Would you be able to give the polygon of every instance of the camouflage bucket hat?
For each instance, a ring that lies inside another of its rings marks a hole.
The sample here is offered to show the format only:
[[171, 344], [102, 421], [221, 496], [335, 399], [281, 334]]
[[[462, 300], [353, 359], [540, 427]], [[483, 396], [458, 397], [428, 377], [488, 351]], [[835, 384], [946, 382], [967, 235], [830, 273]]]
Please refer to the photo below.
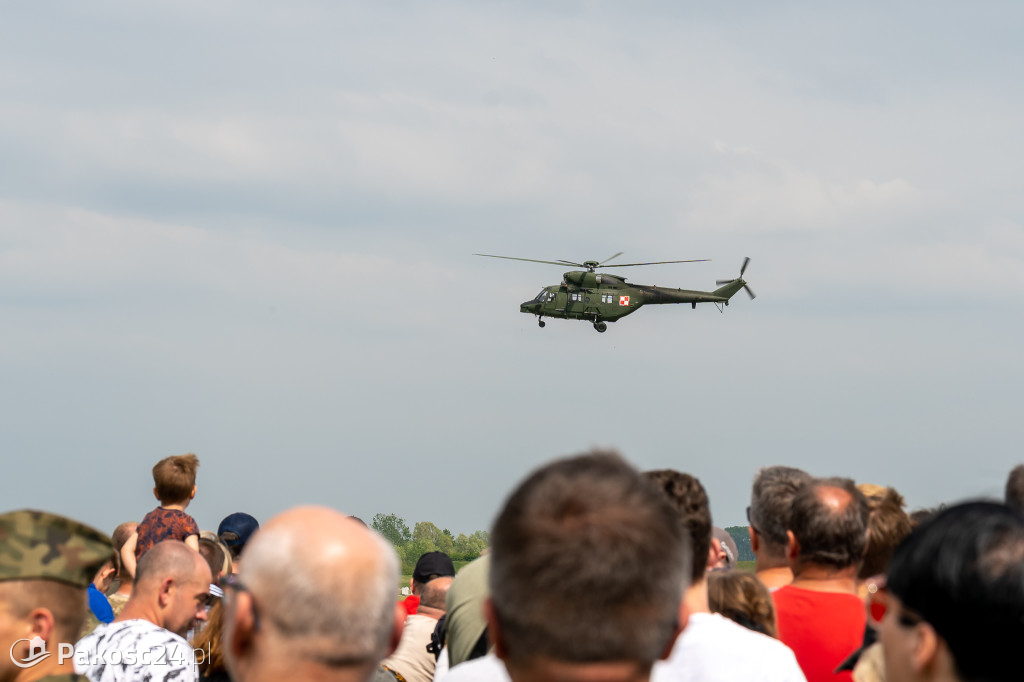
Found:
[[100, 531], [69, 518], [42, 511], [20, 510], [0, 514], [0, 580], [51, 579], [84, 588], [90, 584], [99, 568], [114, 555], [112, 540]]

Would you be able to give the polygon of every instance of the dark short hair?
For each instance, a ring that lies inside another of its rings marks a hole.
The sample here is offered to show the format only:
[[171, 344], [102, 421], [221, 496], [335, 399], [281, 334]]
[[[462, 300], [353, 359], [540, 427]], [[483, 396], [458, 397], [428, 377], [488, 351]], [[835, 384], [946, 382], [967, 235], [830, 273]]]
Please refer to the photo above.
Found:
[[785, 557], [788, 544], [789, 516], [793, 498], [802, 485], [812, 480], [811, 475], [800, 469], [784, 466], [763, 467], [756, 475], [753, 483], [750, 506], [750, 521], [759, 535], [768, 555], [781, 559]]
[[858, 576], [863, 579], [884, 573], [899, 542], [910, 533], [912, 526], [910, 518], [903, 509], [904, 499], [894, 488], [887, 488], [879, 495], [867, 495], [869, 511], [867, 542]]
[[[799, 559], [840, 569], [858, 565], [864, 554], [869, 513], [866, 498], [849, 478], [829, 478], [825, 479], [814, 479], [800, 487], [793, 499], [789, 525], [800, 546]], [[821, 499], [822, 490], [829, 487], [843, 490], [849, 497], [848, 502], [835, 510], [829, 508]]]
[[521, 483], [506, 501], [493, 527], [490, 572], [491, 598], [508, 661], [525, 662], [537, 656], [569, 662], [634, 661], [649, 667], [666, 651], [678, 626], [678, 613], [688, 574], [688, 547], [676, 515], [666, 500], [633, 468], [614, 453], [597, 452], [554, 462], [537, 470]]
[[890, 591], [902, 601], [905, 607], [918, 614], [933, 627], [948, 645], [960, 678], [966, 680], [1007, 681], [1020, 679], [1020, 661], [1012, 654], [1024, 639], [1024, 514], [1005, 505], [989, 502], [971, 502], [946, 508], [917, 527], [896, 550], [890, 565], [887, 583]]
[[1005, 498], [1006, 504], [1020, 511], [1024, 511], [1024, 463], [1013, 468], [1010, 472], [1007, 479], [1005, 490]]
[[691, 580], [695, 583], [703, 579], [706, 570], [712, 537], [712, 520], [709, 503], [706, 491], [698, 479], [688, 474], [669, 469], [644, 472], [644, 476], [665, 496], [676, 511], [683, 530], [687, 535], [692, 552], [691, 557]]

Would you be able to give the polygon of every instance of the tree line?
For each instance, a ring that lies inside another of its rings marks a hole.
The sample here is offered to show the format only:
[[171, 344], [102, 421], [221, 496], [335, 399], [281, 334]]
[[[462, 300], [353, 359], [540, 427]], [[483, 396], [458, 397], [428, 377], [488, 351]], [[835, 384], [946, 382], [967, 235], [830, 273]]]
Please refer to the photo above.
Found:
[[405, 519], [393, 513], [389, 514], [378, 513], [373, 518], [371, 526], [393, 544], [402, 564], [404, 574], [411, 574], [419, 557], [426, 552], [441, 551], [449, 555], [455, 561], [470, 561], [479, 557], [482, 552], [489, 544], [489, 533], [481, 529], [469, 535], [461, 533], [456, 537], [447, 529], [441, 529], [433, 523], [425, 521], [415, 523], [414, 527], [410, 529]]

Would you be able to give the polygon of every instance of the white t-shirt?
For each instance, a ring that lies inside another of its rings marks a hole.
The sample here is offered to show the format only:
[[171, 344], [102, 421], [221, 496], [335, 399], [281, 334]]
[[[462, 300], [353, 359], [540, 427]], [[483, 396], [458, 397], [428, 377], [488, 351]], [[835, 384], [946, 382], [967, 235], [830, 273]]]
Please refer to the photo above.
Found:
[[195, 682], [199, 679], [194, 651], [187, 641], [178, 635], [145, 620], [136, 619], [102, 624], [77, 643], [74, 657], [75, 671], [95, 682]]
[[492, 652], [482, 657], [463, 662], [451, 668], [445, 676], [435, 679], [435, 682], [511, 682], [511, 679], [503, 662]]
[[740, 680], [744, 682], [807, 682], [791, 649], [778, 640], [746, 628], [716, 613], [696, 613], [691, 615], [685, 629], [677, 640], [667, 661], [656, 663], [651, 682], [734, 682]]

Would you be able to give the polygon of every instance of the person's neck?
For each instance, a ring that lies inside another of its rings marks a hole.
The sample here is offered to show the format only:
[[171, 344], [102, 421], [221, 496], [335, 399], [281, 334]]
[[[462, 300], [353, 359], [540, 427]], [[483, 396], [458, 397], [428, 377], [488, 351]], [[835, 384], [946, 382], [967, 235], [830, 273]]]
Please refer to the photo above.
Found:
[[115, 618], [114, 622], [118, 622], [130, 620], [145, 620], [159, 627], [163, 627], [163, 619], [158, 605], [154, 603], [148, 603], [137, 597], [135, 598], [130, 598], [121, 611]]
[[650, 666], [645, 666], [638, 662], [628, 661], [609, 661], [589, 663], [571, 662], [556, 660], [545, 657], [532, 657], [528, 660], [518, 664], [505, 662], [512, 682], [650, 682]]
[[708, 598], [707, 581], [706, 576], [697, 583], [691, 585], [686, 591], [684, 597], [684, 603], [688, 614], [703, 613], [710, 613]]
[[114, 593], [119, 595], [130, 596], [133, 588], [134, 582], [130, 577], [125, 577], [127, 578], [122, 578], [118, 590]]
[[793, 574], [791, 569], [787, 566], [778, 566], [762, 569], [758, 568], [756, 571], [756, 576], [764, 585], [770, 589], [781, 587], [790, 584], [793, 580]]
[[[50, 656], [29, 668], [20, 670], [17, 676], [13, 678], [14, 682], [32, 682], [53, 676], [64, 675], [75, 675], [73, 657], [68, 658], [62, 662], [60, 660], [59, 652], [51, 652]], [[49, 642], [47, 647], [51, 646]]]
[[813, 591], [830, 592], [856, 594], [857, 580], [856, 582], [857, 566], [852, 566], [840, 569], [830, 566], [807, 562], [794, 564], [792, 586]]
[[372, 677], [372, 671], [377, 664], [370, 664], [335, 667], [329, 667], [312, 662], [285, 656], [262, 656], [249, 662], [244, 672], [240, 670], [237, 679], [247, 682], [274, 682], [287, 679], [302, 680], [309, 682], [364, 682]]
[[167, 504], [161, 503], [160, 507], [165, 510], [171, 510], [184, 512], [188, 505], [188, 501], [183, 503]]
[[423, 605], [421, 601], [417, 609], [417, 615], [427, 616], [436, 620], [438, 620], [445, 614], [445, 610], [433, 607]]

